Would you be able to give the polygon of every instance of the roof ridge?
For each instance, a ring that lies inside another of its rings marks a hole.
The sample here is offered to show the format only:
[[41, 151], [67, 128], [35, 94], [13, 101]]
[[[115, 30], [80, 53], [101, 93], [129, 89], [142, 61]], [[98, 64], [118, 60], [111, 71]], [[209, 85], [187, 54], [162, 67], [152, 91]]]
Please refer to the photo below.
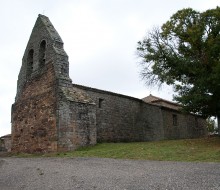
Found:
[[148, 96], [141, 99], [143, 100], [148, 97], [152, 97], [158, 99], [156, 100], [149, 101], [151, 102], [155, 102], [162, 101], [172, 104], [180, 106], [182, 105], [180, 104], [179, 103], [168, 100], [155, 96], [151, 94]]

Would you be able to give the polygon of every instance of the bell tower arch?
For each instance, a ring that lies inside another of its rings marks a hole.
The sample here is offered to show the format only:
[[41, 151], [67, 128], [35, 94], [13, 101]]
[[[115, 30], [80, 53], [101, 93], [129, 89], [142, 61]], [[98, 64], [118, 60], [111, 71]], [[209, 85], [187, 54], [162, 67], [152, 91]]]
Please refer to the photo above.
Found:
[[69, 66], [68, 57], [63, 47], [63, 41], [53, 26], [48, 17], [43, 15], [39, 15], [33, 29], [22, 60], [22, 64], [18, 78], [17, 85], [17, 92], [15, 102], [12, 106], [12, 151], [21, 152], [43, 152], [56, 151], [58, 146], [57, 125], [59, 119], [57, 116], [57, 111], [59, 108], [59, 90], [62, 86], [67, 87], [72, 85], [72, 82], [69, 76]]

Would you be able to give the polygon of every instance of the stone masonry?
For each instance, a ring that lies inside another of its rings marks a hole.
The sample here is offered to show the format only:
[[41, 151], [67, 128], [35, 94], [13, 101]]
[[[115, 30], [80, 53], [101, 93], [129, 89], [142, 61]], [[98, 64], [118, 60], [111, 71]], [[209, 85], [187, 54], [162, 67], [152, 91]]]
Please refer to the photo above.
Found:
[[193, 138], [204, 136], [206, 135], [206, 124], [204, 119], [195, 115], [185, 115], [175, 108], [174, 103], [161, 99], [164, 104], [159, 104], [154, 101], [147, 101], [115, 93], [79, 85], [73, 84], [69, 76], [69, 66], [68, 57], [63, 47], [63, 41], [48, 18], [43, 15], [39, 15], [31, 34], [22, 60], [22, 64], [18, 78], [17, 85], [17, 92], [15, 102], [12, 106], [12, 151], [17, 152], [50, 152], [74, 150], [79, 147], [93, 145], [99, 142], [118, 142], [149, 141], [166, 139]]
[[94, 103], [86, 94], [80, 93], [72, 89], [72, 83], [69, 77], [69, 68], [68, 57], [63, 48], [63, 44], [62, 40], [50, 21], [46, 16], [39, 15], [32, 32], [23, 57], [21, 69], [18, 77], [17, 88], [17, 93], [14, 104], [12, 106], [12, 151], [19, 152], [45, 152], [67, 150], [72, 150], [79, 146], [94, 144], [96, 143], [96, 131], [95, 124], [96, 120], [95, 115]]

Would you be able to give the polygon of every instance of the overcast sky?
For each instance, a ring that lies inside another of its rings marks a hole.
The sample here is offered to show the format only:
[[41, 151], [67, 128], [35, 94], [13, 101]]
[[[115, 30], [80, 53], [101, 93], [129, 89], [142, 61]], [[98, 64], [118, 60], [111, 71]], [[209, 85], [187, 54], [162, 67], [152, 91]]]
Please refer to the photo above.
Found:
[[48, 16], [64, 42], [64, 48], [69, 56], [70, 70], [70, 77], [74, 83], [119, 93], [139, 98], [152, 94], [172, 101], [172, 88], [168, 87], [164, 87], [160, 90], [156, 87], [149, 88], [145, 86], [139, 75], [140, 70], [137, 57], [135, 53], [138, 41], [143, 39], [146, 33], [155, 26], [160, 26], [170, 18], [177, 10], [190, 7], [196, 10], [201, 11], [215, 7], [220, 4], [220, 0], [133, 0], [35, 0], [0, 0], [0, 21], [1, 25], [0, 34], [0, 58], [1, 62], [0, 75], [0, 136], [11, 133], [11, 125], [10, 121], [11, 115], [11, 105], [13, 104], [16, 93], [17, 80], [22, 61], [22, 57], [38, 14], [43, 14]]

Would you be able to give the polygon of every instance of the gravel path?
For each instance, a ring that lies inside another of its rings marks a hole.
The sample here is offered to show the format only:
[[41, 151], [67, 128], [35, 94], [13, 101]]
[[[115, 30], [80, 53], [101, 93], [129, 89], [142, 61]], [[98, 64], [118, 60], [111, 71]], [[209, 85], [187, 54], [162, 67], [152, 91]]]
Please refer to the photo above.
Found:
[[50, 190], [66, 190], [79, 189], [88, 190], [92, 189], [107, 190], [129, 190], [166, 189], [168, 190], [174, 189], [209, 190], [220, 190], [220, 163], [193, 163], [171, 162], [149, 161], [119, 160], [111, 159], [89, 158], [0, 158], [0, 190]]

